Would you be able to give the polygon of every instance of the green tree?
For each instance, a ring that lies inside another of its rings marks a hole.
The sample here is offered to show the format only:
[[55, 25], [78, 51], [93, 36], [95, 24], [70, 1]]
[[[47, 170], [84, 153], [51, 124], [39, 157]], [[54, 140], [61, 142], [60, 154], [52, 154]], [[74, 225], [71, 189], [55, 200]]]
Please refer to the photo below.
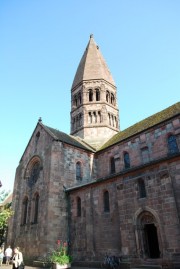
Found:
[[2, 191], [1, 193], [0, 191], [0, 247], [3, 244], [6, 238], [8, 225], [8, 221], [10, 217], [11, 217], [13, 213], [11, 207], [11, 203], [3, 203], [3, 202], [9, 193], [9, 192]]

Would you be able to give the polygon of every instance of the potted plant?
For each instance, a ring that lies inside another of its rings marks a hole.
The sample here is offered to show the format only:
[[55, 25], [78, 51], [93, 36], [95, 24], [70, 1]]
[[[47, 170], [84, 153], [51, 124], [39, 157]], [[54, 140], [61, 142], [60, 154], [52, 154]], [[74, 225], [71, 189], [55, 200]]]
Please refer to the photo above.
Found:
[[50, 260], [53, 264], [53, 268], [56, 269], [70, 268], [71, 266], [72, 257], [69, 255], [68, 254], [67, 242], [63, 242], [59, 240], [57, 242], [57, 246], [55, 250], [54, 250], [50, 256]]

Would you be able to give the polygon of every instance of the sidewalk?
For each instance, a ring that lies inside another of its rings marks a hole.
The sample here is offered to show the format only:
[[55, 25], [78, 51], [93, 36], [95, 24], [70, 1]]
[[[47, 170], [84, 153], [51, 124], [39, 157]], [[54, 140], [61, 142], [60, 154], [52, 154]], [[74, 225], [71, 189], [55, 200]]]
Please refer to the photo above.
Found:
[[[72, 266], [72, 269], [98, 269], [100, 268], [90, 267], [92, 268], [88, 267]], [[8, 265], [4, 264], [1, 266], [0, 265], [0, 269], [12, 269], [12, 265]], [[26, 266], [25, 264], [25, 269], [41, 269], [44, 267], [36, 267], [32, 266], [34, 267], [30, 266]]]

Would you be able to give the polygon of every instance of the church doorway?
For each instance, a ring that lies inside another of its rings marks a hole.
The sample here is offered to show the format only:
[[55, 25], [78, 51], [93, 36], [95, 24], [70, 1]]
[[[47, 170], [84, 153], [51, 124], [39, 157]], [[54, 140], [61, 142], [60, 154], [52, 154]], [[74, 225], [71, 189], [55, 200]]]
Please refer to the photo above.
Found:
[[150, 258], [159, 258], [160, 256], [159, 245], [158, 240], [157, 229], [155, 225], [153, 224], [145, 224], [144, 227], [145, 244], [145, 248], [147, 251], [147, 256]]
[[156, 219], [152, 213], [148, 211], [144, 211], [140, 213], [140, 214], [137, 218], [135, 235], [136, 234], [137, 249], [140, 257], [144, 258], [155, 259], [160, 258], [160, 247], [159, 243], [160, 239], [159, 226]]

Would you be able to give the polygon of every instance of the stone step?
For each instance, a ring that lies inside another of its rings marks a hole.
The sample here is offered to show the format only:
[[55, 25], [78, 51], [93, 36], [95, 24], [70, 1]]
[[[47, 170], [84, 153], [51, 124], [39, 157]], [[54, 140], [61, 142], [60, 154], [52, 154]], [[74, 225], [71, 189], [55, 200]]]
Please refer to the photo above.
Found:
[[162, 269], [162, 266], [160, 265], [139, 265], [141, 266], [137, 266], [130, 268], [133, 269]]

